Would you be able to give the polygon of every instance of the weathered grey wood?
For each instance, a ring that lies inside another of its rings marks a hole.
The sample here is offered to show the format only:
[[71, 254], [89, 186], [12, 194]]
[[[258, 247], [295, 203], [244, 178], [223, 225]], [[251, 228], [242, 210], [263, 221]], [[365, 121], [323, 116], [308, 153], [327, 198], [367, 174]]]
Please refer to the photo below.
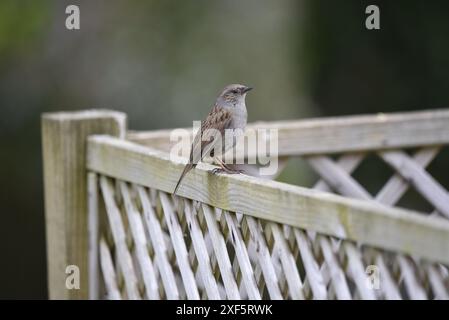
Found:
[[88, 262], [89, 274], [88, 273], [89, 278], [88, 282], [89, 288], [89, 300], [97, 300], [99, 297], [99, 264], [98, 266], [99, 258], [99, 213], [98, 209], [99, 204], [98, 199], [98, 179], [96, 173], [88, 173], [88, 222], [89, 244], [88, 252], [89, 256]]
[[[86, 157], [86, 137], [92, 134], [108, 134], [124, 138], [126, 127], [126, 117], [123, 113], [111, 111], [100, 110], [92, 111], [43, 114], [42, 119], [42, 136], [46, 226], [49, 294], [50, 299], [88, 299], [88, 238], [87, 215], [87, 184]], [[80, 272], [80, 290], [69, 290], [65, 288], [66, 270], [67, 265], [78, 265]]]
[[232, 271], [232, 267], [227, 250], [225, 242], [223, 236], [219, 231], [216, 220], [213, 215], [214, 215], [213, 211], [210, 207], [206, 205], [202, 205], [202, 212], [204, 216], [208, 229], [211, 241], [217, 261], [221, 274], [228, 299], [240, 299], [240, 295], [239, 290]]
[[289, 249], [286, 240], [283, 235], [278, 224], [271, 222], [267, 223], [265, 228], [266, 232], [270, 234], [274, 241], [273, 250], [278, 253], [285, 277], [288, 285], [289, 291], [291, 298], [297, 300], [297, 299], [304, 300], [303, 285], [299, 276], [298, 270], [296, 266], [295, 260], [292, 253]]
[[227, 165], [231, 168], [235, 170], [240, 170], [245, 173], [244, 174], [257, 177], [264, 179], [274, 180], [275, 179], [280, 175], [287, 165], [289, 160], [289, 156], [280, 156], [282, 157], [278, 157], [278, 166], [276, 172], [270, 175], [261, 175], [260, 170], [262, 166], [258, 165], [247, 164], [233, 165]]
[[[442, 109], [419, 112], [413, 112], [341, 117], [329, 118], [308, 119], [292, 121], [270, 122], [260, 122], [249, 124], [247, 129], [270, 129], [275, 128], [279, 129], [279, 156], [299, 155], [324, 154], [368, 150], [414, 147], [449, 143], [449, 110]], [[167, 151], [177, 142], [170, 142], [170, 134], [173, 130], [160, 130], [162, 131], [132, 133], [128, 134], [128, 139], [136, 142], [162, 150]], [[191, 132], [192, 128], [186, 128], [187, 132]]]
[[184, 200], [185, 208], [186, 206], [185, 212], [186, 218], [191, 234], [192, 242], [192, 246], [196, 254], [199, 266], [199, 270], [201, 278], [202, 278], [207, 296], [211, 300], [220, 300], [220, 295], [219, 290], [211, 269], [209, 254], [206, 245], [202, 232], [196, 217], [191, 208], [191, 203], [188, 203], [188, 200]]
[[[449, 221], [436, 217], [424, 217], [417, 213], [411, 211], [387, 207], [371, 201], [363, 201], [351, 199], [272, 181], [268, 181], [241, 175], [214, 175], [209, 173], [210, 165], [200, 163], [197, 168], [188, 174], [179, 190], [179, 195], [230, 211], [238, 212], [273, 221], [342, 238], [350, 239], [377, 247], [405, 252], [434, 261], [449, 263]], [[90, 170], [168, 192], [172, 192], [175, 184], [183, 168], [183, 164], [171, 162], [167, 154], [156, 150], [106, 136], [98, 136], [89, 138], [88, 166]]]
[[160, 200], [163, 208], [163, 212], [173, 246], [176, 257], [177, 265], [178, 265], [188, 300], [199, 300], [200, 297], [191, 266], [188, 260], [188, 255], [185, 243], [183, 237], [183, 233], [166, 193], [159, 193]]
[[251, 264], [249, 258], [246, 246], [244, 244], [243, 238], [241, 234], [240, 230], [237, 226], [238, 223], [235, 216], [228, 212], [223, 212], [229, 231], [231, 235], [231, 240], [235, 250], [236, 256], [242, 276], [243, 282], [245, 286], [246, 291], [250, 300], [260, 300], [261, 298], [260, 293], [256, 284], [254, 277], [254, 272]]
[[326, 287], [318, 265], [313, 255], [309, 244], [309, 240], [306, 235], [303, 231], [293, 227], [293, 232], [298, 245], [298, 249], [302, 259], [306, 272], [306, 276], [310, 285], [313, 295], [314, 300], [321, 300], [326, 299]]
[[[340, 167], [346, 172], [350, 174], [357, 168], [366, 156], [366, 154], [362, 153], [358, 153], [354, 154], [350, 153], [351, 154], [343, 154], [336, 162], [336, 164]], [[313, 186], [313, 189], [329, 192], [333, 190], [330, 187], [326, 182], [321, 179]]]
[[321, 177], [326, 183], [339, 193], [345, 195], [349, 197], [357, 198], [366, 200], [371, 198], [370, 194], [354, 179], [350, 177], [350, 176], [344, 169], [337, 165], [332, 160], [325, 156], [310, 156], [306, 158], [308, 162], [312, 167]]
[[[317, 161], [318, 165], [313, 167], [317, 170], [332, 187], [345, 195], [357, 198], [370, 199], [371, 196], [346, 173], [344, 169], [338, 166], [330, 159], [323, 157], [310, 157], [309, 161], [313, 163]], [[414, 158], [417, 162], [413, 162], [404, 152], [396, 151], [387, 151], [378, 153], [383, 158], [392, 161], [396, 163], [396, 168], [400, 168], [397, 163], [407, 162], [415, 173], [419, 168], [423, 171], [419, 165], [425, 166], [431, 161], [438, 151], [438, 148], [430, 148], [423, 151], [417, 152]], [[406, 190], [407, 182], [399, 176], [394, 175], [382, 190], [379, 198], [381, 201], [396, 200], [397, 201]], [[417, 298], [421, 299], [426, 296], [423, 291], [419, 286], [418, 282], [411, 270], [411, 266], [408, 260], [400, 258], [400, 265], [401, 270], [405, 276], [405, 280], [409, 293], [413, 299]], [[383, 281], [387, 286], [387, 293], [389, 298], [397, 298], [398, 294], [390, 280], [388, 272], [384, 267], [383, 276]], [[359, 266], [359, 270], [351, 273], [359, 280], [359, 292], [362, 298], [373, 298], [370, 292], [366, 291], [362, 283], [363, 278], [360, 278], [362, 270]], [[357, 259], [350, 264], [353, 268], [359, 265], [357, 254], [348, 244], [344, 244], [344, 249], [347, 255]], [[392, 197], [389, 193], [395, 193]], [[397, 170], [404, 170], [402, 167]]]
[[155, 254], [154, 258], [158, 267], [166, 293], [167, 299], [174, 300], [180, 298], [180, 294], [178, 289], [173, 271], [168, 258], [168, 252], [167, 243], [164, 239], [163, 232], [157, 218], [145, 189], [140, 186], [137, 187], [139, 199], [141, 203], [144, 214], [144, 220]]
[[354, 244], [350, 242], [344, 241], [342, 245], [348, 259], [347, 268], [348, 268], [356, 286], [359, 294], [362, 299], [367, 300], [372, 300], [376, 299], [375, 295], [372, 289], [367, 286], [366, 279], [365, 268], [362, 261], [360, 253], [357, 249]]
[[378, 252], [375, 258], [375, 265], [379, 267], [380, 283], [380, 287], [381, 287], [386, 299], [391, 300], [401, 300], [401, 296], [398, 289], [396, 284], [393, 280], [391, 274], [386, 265], [381, 253]]
[[140, 268], [141, 273], [145, 287], [145, 291], [148, 299], [160, 299], [159, 291], [155, 269], [149, 255], [147, 247], [147, 241], [141, 217], [134, 204], [131, 198], [128, 186], [125, 182], [120, 181], [119, 185], [121, 194], [125, 205], [125, 209], [129, 224], [135, 248], [135, 251]]
[[[419, 150], [412, 159], [404, 152], [396, 150], [379, 152], [379, 156], [392, 166], [399, 172], [391, 177], [374, 199], [378, 202], [389, 205], [393, 205], [399, 200], [409, 187], [409, 184], [413, 184], [418, 191], [443, 214], [449, 215], [449, 195], [444, 188], [429, 175], [423, 168], [427, 166], [433, 159], [439, 151], [439, 147], [432, 147]], [[355, 198], [368, 200], [373, 198], [350, 174], [352, 167], [344, 167], [336, 164], [333, 160], [328, 157], [322, 156], [308, 156], [307, 160], [314, 169], [323, 179], [315, 186], [323, 190], [333, 189], [342, 195]], [[341, 163], [346, 164], [346, 157]]]
[[[274, 238], [271, 233], [269, 238], [267, 235], [267, 228], [263, 228], [265, 238], [266, 236], [267, 244], [270, 249], [270, 253], [271, 263], [273, 264], [277, 279], [278, 279], [280, 288], [284, 299], [292, 299], [292, 296], [296, 293], [290, 294], [290, 288], [287, 282], [287, 277], [286, 279], [285, 271], [280, 260], [280, 250], [274, 250]], [[260, 219], [254, 219], [258, 221], [258, 225], [262, 228], [262, 224]]]
[[[384, 204], [391, 205], [396, 204], [408, 188], [409, 184], [400, 174], [396, 173], [396, 174], [389, 179], [389, 180], [378, 193], [375, 198], [377, 202], [378, 201]], [[427, 167], [430, 162], [435, 158], [439, 151], [441, 147], [431, 147], [429, 148], [425, 148], [418, 151], [413, 155], [413, 160], [423, 168]], [[407, 154], [401, 153], [400, 157], [406, 156]], [[379, 154], [382, 156], [382, 153]]]
[[330, 278], [333, 284], [334, 290], [337, 298], [341, 300], [347, 300], [351, 299], [350, 291], [343, 271], [332, 250], [329, 239], [326, 236], [318, 235], [317, 239], [322, 247], [322, 251], [326, 264], [328, 270], [330, 274]]
[[[416, 153], [413, 160], [405, 153], [401, 151], [387, 151], [379, 152], [379, 156], [400, 173], [395, 174], [382, 189], [376, 197], [377, 201], [390, 205], [398, 201], [407, 189], [410, 182], [418, 191], [444, 215], [449, 216], [449, 193], [422, 168], [428, 165], [438, 152], [438, 147], [424, 149]], [[341, 194], [347, 196], [362, 199], [371, 199], [372, 197], [357, 181], [350, 176], [346, 170], [327, 157], [323, 156], [310, 156], [306, 158], [314, 169], [328, 185]], [[320, 188], [325, 188], [321, 184]]]
[[99, 243], [100, 261], [104, 282], [106, 287], [107, 295], [107, 299], [117, 300], [121, 300], [121, 296], [117, 284], [117, 279], [112, 260], [110, 252], [105, 240], [102, 238]]
[[411, 299], [416, 300], [423, 300], [428, 299], [425, 292], [421, 285], [417, 280], [412, 264], [408, 259], [409, 258], [402, 256], [404, 255], [399, 255], [397, 258], [405, 284], [406, 289]]
[[390, 151], [381, 153], [381, 157], [391, 166], [401, 174], [404, 179], [408, 181], [441, 213], [448, 217], [449, 217], [449, 193], [420, 166], [406, 155], [401, 152]]
[[132, 300], [137, 300], [141, 298], [139, 292], [137, 278], [131, 256], [126, 241], [126, 235], [122, 219], [118, 208], [113, 198], [112, 183], [108, 178], [101, 176], [100, 179], [100, 185], [105, 204], [108, 219], [116, 249], [118, 265], [122, 271], [128, 298]]
[[258, 264], [260, 266], [268, 291], [270, 295], [270, 299], [275, 300], [282, 300], [282, 295], [279, 288], [277, 276], [272, 263], [271, 262], [271, 257], [265, 239], [262, 235], [262, 230], [256, 219], [250, 216], [247, 216], [243, 219], [245, 227], [246, 225], [253, 239], [258, 250], [256, 251]]
[[[345, 154], [339, 158], [336, 163], [327, 163], [323, 166], [318, 163], [312, 165], [319, 174], [325, 177], [330, 176], [325, 179], [321, 180], [315, 184], [314, 189], [325, 191], [331, 191], [330, 186], [323, 180], [327, 180], [329, 184], [342, 194], [348, 196], [352, 196], [358, 198], [367, 199], [371, 197], [366, 191], [356, 189], [364, 188], [354, 180], [344, 173], [350, 174], [354, 171], [364, 158], [365, 154]], [[394, 205], [408, 189], [409, 184], [400, 174], [396, 173], [388, 181], [378, 193], [375, 198], [376, 201], [388, 205]], [[438, 153], [441, 147], [436, 146], [421, 149], [414, 154], [413, 158], [415, 162], [424, 168], [428, 166]], [[345, 187], [342, 187], [341, 184], [349, 185], [350, 188], [355, 185], [353, 189], [345, 193]], [[312, 156], [306, 158], [310, 161], [314, 161], [314, 158], [325, 158], [322, 156]], [[328, 157], [324, 162], [333, 162]], [[402, 151], [400, 157], [407, 156]], [[380, 157], [386, 152], [379, 152]], [[345, 183], [349, 178], [349, 183]], [[338, 167], [336, 170], [332, 167]], [[340, 181], [340, 176], [343, 176]]]
[[[339, 190], [342, 194], [364, 199], [369, 199], [372, 197], [359, 185], [353, 182], [353, 178], [348, 175], [343, 169], [338, 167], [332, 160], [328, 159], [324, 162], [327, 166], [327, 170], [320, 171], [320, 174], [334, 176], [336, 170], [341, 177], [338, 179], [333, 178], [325, 180], [335, 189]], [[405, 170], [410, 170], [414, 173], [420, 169], [420, 173], [425, 172], [419, 165], [425, 166], [431, 161], [438, 151], [438, 148], [430, 148], [416, 153], [415, 158], [416, 162], [412, 161], [404, 152], [398, 151], [387, 151], [378, 153], [381, 157], [390, 161], [394, 161], [398, 170], [402, 172], [404, 168], [397, 164], [405, 161], [408, 165]], [[410, 296], [414, 299], [423, 299], [425, 294], [415, 276], [415, 274], [410, 271], [412, 267], [409, 261], [403, 258], [399, 258], [401, 263], [399, 265], [402, 272], [405, 276], [405, 280]], [[380, 200], [385, 201], [396, 199], [396, 202], [406, 190], [406, 181], [401, 177], [394, 175], [382, 190]], [[396, 299], [398, 295], [392, 283], [387, 283], [390, 279], [387, 269], [383, 271], [383, 281], [387, 286], [387, 290], [388, 297]], [[351, 251], [349, 245], [343, 245], [347, 255], [355, 256], [353, 250]], [[364, 287], [360, 287], [359, 293], [363, 297], [367, 298]], [[359, 278], [361, 276], [355, 271], [352, 274]], [[388, 193], [397, 193], [392, 197], [388, 197]], [[353, 262], [352, 267], [356, 267], [358, 263]], [[313, 159], [310, 161], [317, 161]]]
[[447, 288], [445, 288], [444, 281], [436, 267], [432, 265], [426, 265], [424, 268], [428, 275], [429, 281], [433, 291], [435, 295], [435, 299], [448, 300], [449, 300], [449, 293]]

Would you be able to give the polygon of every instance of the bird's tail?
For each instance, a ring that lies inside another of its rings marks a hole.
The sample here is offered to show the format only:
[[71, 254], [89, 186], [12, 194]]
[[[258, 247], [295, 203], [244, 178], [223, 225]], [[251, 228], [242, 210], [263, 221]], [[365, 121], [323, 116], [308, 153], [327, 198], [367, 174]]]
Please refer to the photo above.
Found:
[[196, 166], [194, 165], [196, 164], [188, 163], [184, 168], [184, 169], [179, 179], [173, 192], [173, 195], [175, 195], [179, 187], [181, 182], [184, 178], [187, 173]]

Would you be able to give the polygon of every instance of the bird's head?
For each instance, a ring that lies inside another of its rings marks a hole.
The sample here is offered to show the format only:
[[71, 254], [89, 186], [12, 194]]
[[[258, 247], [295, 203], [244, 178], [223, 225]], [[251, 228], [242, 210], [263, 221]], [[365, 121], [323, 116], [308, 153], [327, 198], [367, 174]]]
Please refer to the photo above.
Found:
[[227, 86], [226, 86], [221, 93], [218, 98], [219, 101], [227, 104], [231, 103], [231, 104], [235, 105], [245, 101], [245, 99], [247, 92], [248, 92], [254, 88], [239, 84], [232, 84]]

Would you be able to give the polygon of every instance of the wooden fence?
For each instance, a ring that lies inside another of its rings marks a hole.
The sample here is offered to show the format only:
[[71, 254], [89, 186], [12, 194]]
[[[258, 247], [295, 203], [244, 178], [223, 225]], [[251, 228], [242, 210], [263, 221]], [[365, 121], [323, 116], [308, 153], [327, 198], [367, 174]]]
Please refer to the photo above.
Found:
[[[111, 111], [90, 111], [71, 113], [44, 114], [42, 120], [49, 282], [50, 298], [177, 299], [449, 299], [449, 193], [425, 169], [449, 142], [449, 110], [434, 111], [251, 124], [250, 128], [279, 128], [280, 171], [291, 157], [304, 157], [321, 179], [310, 189], [246, 175], [214, 175], [209, 172], [213, 165], [202, 163], [186, 177], [176, 197], [170, 194], [185, 164], [169, 160], [170, 131], [127, 132], [125, 114]], [[395, 172], [376, 195], [372, 195], [351, 175], [366, 158], [374, 153]], [[409, 188], [414, 188], [435, 209], [431, 212], [423, 213], [394, 207]], [[66, 288], [66, 269], [69, 264], [80, 268], [80, 290]]]

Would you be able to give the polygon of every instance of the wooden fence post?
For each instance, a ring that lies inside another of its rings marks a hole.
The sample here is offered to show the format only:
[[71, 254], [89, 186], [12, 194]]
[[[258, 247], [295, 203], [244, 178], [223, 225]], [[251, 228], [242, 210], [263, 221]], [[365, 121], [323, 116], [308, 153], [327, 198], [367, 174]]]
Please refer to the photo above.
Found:
[[[126, 114], [119, 112], [104, 110], [54, 113], [42, 114], [42, 135], [45, 205], [49, 299], [88, 299], [88, 237], [87, 214], [87, 182], [86, 159], [86, 140], [89, 135], [96, 134], [106, 134], [121, 137], [125, 137], [126, 127]], [[66, 284], [67, 277], [66, 268], [71, 265], [79, 267], [80, 289], [67, 289]]]

